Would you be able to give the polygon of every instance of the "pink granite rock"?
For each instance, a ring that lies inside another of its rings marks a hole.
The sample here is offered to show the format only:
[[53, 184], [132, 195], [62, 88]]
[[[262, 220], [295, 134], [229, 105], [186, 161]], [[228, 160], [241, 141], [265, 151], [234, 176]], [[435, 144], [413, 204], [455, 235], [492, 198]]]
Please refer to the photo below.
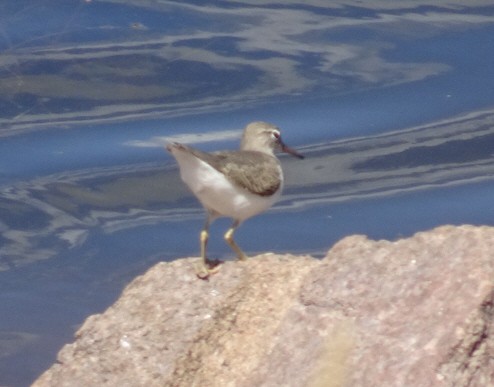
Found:
[[193, 258], [158, 264], [128, 286], [118, 301], [104, 313], [88, 318], [77, 334], [75, 342], [64, 347], [59, 354], [58, 361], [35, 382], [34, 386], [388, 386], [494, 386], [494, 228], [466, 226], [456, 227], [446, 226], [394, 242], [369, 240], [361, 236], [348, 237], [336, 244], [322, 261], [304, 256], [266, 254], [241, 262], [228, 262], [208, 281], [198, 280], [193, 273]]

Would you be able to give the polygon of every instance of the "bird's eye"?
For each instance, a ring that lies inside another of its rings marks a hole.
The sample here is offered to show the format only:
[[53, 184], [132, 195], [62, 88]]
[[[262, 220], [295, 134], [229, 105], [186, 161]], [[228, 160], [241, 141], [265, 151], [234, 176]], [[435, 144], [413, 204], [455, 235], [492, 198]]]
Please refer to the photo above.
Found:
[[280, 138], [280, 132], [276, 131], [274, 131], [273, 130], [272, 135], [274, 138], [274, 139], [279, 140]]

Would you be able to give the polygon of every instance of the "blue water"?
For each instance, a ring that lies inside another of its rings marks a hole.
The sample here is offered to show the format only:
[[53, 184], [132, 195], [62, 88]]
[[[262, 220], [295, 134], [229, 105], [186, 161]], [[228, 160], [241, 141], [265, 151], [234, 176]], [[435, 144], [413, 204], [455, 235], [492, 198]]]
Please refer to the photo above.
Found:
[[[163, 148], [167, 141], [184, 141], [205, 150], [236, 149], [243, 126], [258, 119], [279, 125], [286, 143], [307, 155], [304, 161], [281, 157], [287, 181], [283, 197], [273, 209], [245, 222], [235, 235], [238, 242], [249, 255], [269, 251], [322, 256], [341, 238], [359, 233], [374, 239], [394, 240], [446, 224], [493, 225], [494, 145], [494, 6], [473, 7], [466, 1], [456, 10], [433, 4], [408, 8], [397, 3], [385, 10], [370, 2], [361, 7], [275, 2], [264, 5], [196, 2], [122, 5], [105, 1], [23, 1], [0, 5], [0, 263], [0, 385], [27, 386], [55, 361], [57, 353], [87, 316], [106, 310], [130, 281], [156, 263], [199, 254], [198, 236], [204, 221], [203, 211], [180, 179], [175, 161]], [[212, 224], [209, 256], [232, 260], [233, 254], [221, 238], [231, 221], [223, 218]]]

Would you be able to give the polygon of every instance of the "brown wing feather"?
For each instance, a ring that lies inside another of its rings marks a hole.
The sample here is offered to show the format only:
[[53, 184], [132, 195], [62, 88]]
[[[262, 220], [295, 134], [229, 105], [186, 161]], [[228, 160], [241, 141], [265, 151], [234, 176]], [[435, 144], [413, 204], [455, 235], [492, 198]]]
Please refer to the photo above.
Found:
[[278, 160], [274, 157], [260, 152], [250, 151], [238, 151], [236, 152], [221, 152], [214, 154], [217, 163], [211, 163], [212, 166], [224, 173], [236, 184], [256, 194], [263, 196], [268, 196], [274, 194], [280, 187], [280, 177], [281, 170]]
[[219, 171], [227, 175], [229, 179], [237, 185], [253, 193], [263, 196], [268, 196], [273, 194], [280, 188], [280, 179], [281, 169], [278, 160], [274, 157], [261, 152], [251, 151], [220, 152], [208, 153], [180, 144], [182, 149], [191, 153], [209, 164]]

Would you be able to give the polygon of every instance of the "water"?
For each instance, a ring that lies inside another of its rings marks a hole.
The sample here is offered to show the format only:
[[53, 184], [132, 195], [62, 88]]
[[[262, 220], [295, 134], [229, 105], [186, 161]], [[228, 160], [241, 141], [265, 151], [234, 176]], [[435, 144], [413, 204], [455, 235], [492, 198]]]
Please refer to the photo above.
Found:
[[[366, 234], [369, 238], [394, 240], [444, 224], [493, 225], [494, 119], [494, 5], [481, 1], [452, 5], [422, 2], [397, 3], [367, 2], [364, 7], [352, 2], [327, 6], [325, 2], [272, 2], [268, 5], [227, 3], [166, 2], [137, 5], [108, 1], [22, 1], [0, 5], [0, 317], [0, 385], [26, 386], [55, 361], [57, 353], [88, 315], [104, 311], [119, 295], [124, 286], [155, 263], [199, 254], [198, 235], [204, 220], [203, 211], [180, 180], [175, 162], [162, 148], [167, 141], [185, 141], [206, 150], [236, 148], [242, 128], [250, 121], [265, 120], [282, 127], [285, 142], [306, 155], [305, 161], [282, 156], [287, 186], [281, 201], [271, 211], [247, 221], [236, 233], [237, 242], [250, 254], [271, 251], [323, 256], [334, 243], [351, 234]], [[210, 256], [225, 259], [234, 257], [221, 236], [230, 223], [222, 218], [211, 226]]]

